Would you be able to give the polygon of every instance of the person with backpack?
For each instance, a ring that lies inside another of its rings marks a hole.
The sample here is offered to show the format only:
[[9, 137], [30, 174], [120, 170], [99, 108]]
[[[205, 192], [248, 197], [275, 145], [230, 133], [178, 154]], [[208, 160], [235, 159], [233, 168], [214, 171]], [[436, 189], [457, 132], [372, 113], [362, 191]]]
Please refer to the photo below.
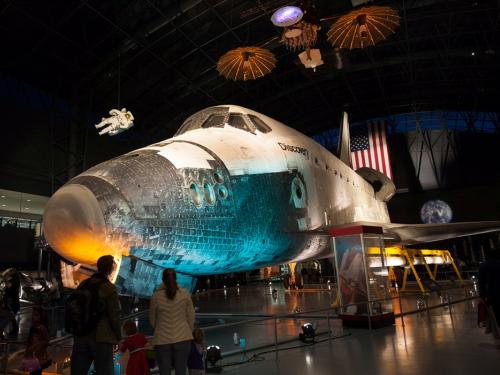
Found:
[[113, 272], [116, 266], [113, 256], [107, 255], [99, 258], [97, 262], [97, 272], [79, 285], [66, 302], [66, 331], [74, 335], [74, 342], [71, 357], [71, 375], [87, 375], [92, 362], [97, 375], [113, 375], [114, 371], [113, 350], [121, 339], [120, 318], [120, 303], [115, 285], [109, 281], [109, 277]]

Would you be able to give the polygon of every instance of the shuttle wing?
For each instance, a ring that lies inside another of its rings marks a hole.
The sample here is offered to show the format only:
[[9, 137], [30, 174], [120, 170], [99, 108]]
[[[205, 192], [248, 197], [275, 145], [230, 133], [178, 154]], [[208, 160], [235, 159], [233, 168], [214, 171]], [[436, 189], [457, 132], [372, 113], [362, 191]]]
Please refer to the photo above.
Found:
[[443, 224], [407, 224], [389, 223], [367, 222], [357, 222], [346, 225], [334, 226], [322, 230], [323, 233], [333, 229], [358, 226], [363, 226], [382, 227], [387, 241], [407, 245], [431, 242], [478, 234], [500, 231], [500, 221], [478, 221], [476, 222], [463, 222]]
[[443, 240], [470, 235], [476, 235], [491, 232], [500, 231], [500, 221], [480, 221], [476, 222], [463, 222], [443, 224], [397, 224], [393, 223], [387, 224], [383, 224], [384, 232], [394, 235], [396, 240], [403, 244], [415, 244]]

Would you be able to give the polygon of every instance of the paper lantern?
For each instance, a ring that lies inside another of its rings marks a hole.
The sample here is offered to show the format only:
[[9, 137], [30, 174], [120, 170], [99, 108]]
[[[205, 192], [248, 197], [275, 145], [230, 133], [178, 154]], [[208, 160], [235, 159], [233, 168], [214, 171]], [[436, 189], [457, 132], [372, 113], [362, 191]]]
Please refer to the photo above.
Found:
[[254, 80], [263, 76], [271, 72], [274, 68], [277, 61], [274, 55], [266, 49], [258, 47], [239, 47], [224, 54], [219, 60], [217, 64], [217, 69], [220, 75], [232, 80]]
[[363, 48], [369, 46], [373, 46], [395, 32], [400, 23], [400, 18], [396, 10], [390, 7], [375, 6], [371, 6], [352, 11], [348, 14], [341, 17], [333, 24], [327, 34], [327, 39], [334, 47], [350, 49]]

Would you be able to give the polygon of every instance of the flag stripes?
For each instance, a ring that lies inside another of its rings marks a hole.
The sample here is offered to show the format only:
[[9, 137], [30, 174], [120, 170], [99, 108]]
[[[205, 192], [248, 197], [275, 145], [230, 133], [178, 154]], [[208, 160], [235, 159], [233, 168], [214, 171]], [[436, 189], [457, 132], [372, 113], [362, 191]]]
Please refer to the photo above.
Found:
[[355, 170], [364, 167], [372, 168], [379, 171], [392, 179], [392, 171], [389, 158], [389, 154], [387, 142], [385, 122], [381, 121], [369, 123], [365, 125], [354, 128], [351, 132], [351, 152], [353, 168]]

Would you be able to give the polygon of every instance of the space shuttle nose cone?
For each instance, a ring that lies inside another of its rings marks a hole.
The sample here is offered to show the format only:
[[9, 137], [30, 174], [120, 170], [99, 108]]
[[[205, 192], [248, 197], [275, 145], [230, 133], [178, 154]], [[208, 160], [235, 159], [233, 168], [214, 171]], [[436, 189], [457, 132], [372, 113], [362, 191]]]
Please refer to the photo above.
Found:
[[75, 184], [69, 184], [58, 190], [50, 199], [45, 209], [43, 220], [44, 235], [51, 247], [65, 258], [75, 262], [94, 266], [100, 256], [109, 254], [114, 255], [106, 242], [105, 224], [103, 215], [99, 204], [93, 193], [86, 186]]

